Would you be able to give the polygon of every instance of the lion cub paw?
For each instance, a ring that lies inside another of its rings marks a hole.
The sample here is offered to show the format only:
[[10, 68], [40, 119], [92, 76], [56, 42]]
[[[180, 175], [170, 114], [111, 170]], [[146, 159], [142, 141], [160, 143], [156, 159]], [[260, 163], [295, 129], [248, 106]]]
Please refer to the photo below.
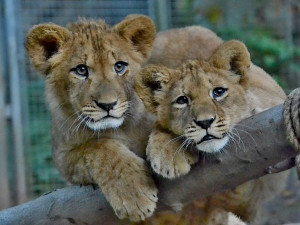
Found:
[[147, 153], [148, 159], [151, 163], [151, 166], [156, 173], [166, 178], [173, 179], [171, 178], [179, 177], [186, 174], [190, 171], [191, 167], [191, 165], [195, 163], [196, 160], [194, 156], [189, 153], [186, 153], [182, 151], [176, 152], [175, 150], [178, 148], [172, 149], [168, 149], [162, 148], [164, 149], [150, 148], [148, 145]]
[[156, 203], [158, 199], [157, 196], [158, 191], [151, 177], [145, 172], [149, 168], [140, 168], [134, 169], [135, 165], [131, 165], [134, 170], [130, 171], [129, 173], [125, 174], [121, 182], [117, 182], [114, 186], [110, 188], [109, 193], [109, 200], [118, 218], [123, 219], [128, 217], [132, 221], [139, 221], [144, 220], [149, 217], [154, 213], [156, 207]]

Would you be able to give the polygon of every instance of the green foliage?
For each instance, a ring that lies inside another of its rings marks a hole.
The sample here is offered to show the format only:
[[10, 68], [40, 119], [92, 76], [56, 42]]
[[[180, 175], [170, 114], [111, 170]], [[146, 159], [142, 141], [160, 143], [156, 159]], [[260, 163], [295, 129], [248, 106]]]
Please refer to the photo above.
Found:
[[33, 179], [33, 192], [36, 194], [40, 194], [52, 190], [55, 188], [62, 187], [65, 183], [63, 179], [60, 175], [58, 171], [53, 164], [51, 153], [51, 139], [50, 135], [51, 125], [50, 115], [45, 103], [44, 90], [44, 82], [41, 80], [38, 80], [28, 83], [28, 90], [29, 108], [30, 122], [29, 120], [30, 132], [29, 136], [30, 138], [30, 147], [27, 155], [27, 159], [31, 166], [29, 173], [30, 173]]
[[222, 12], [220, 8], [216, 7], [210, 7], [209, 9], [208, 7], [207, 14], [207, 20], [211, 23], [215, 25], [218, 24], [222, 17]]
[[[274, 30], [279, 26], [274, 26], [274, 12], [278, 10], [273, 8], [271, 2], [258, 0], [252, 1], [228, 1], [216, 0], [212, 1], [206, 0], [190, 0], [182, 1], [176, 0], [176, 7], [175, 11], [182, 17], [180, 26], [199, 25], [207, 27], [218, 33], [219, 36], [225, 40], [236, 39], [242, 40], [247, 46], [251, 54], [252, 61], [272, 75], [285, 90], [293, 87], [293, 76], [297, 76], [300, 72], [300, 67], [299, 63], [300, 55], [300, 48], [293, 44], [288, 44], [284, 41], [277, 38], [279, 34], [284, 35], [284, 31]], [[234, 5], [234, 9], [230, 7]], [[270, 8], [269, 12], [267, 7]]]
[[259, 29], [254, 29], [249, 31], [245, 31], [230, 29], [224, 29], [218, 31], [218, 35], [227, 40], [234, 39], [238, 39], [244, 42], [249, 50], [251, 57], [252, 61], [257, 65], [265, 69], [268, 73], [272, 75], [283, 88], [287, 88], [287, 86], [283, 72], [284, 74], [289, 68], [294, 72], [300, 71], [300, 66], [296, 63], [295, 58], [300, 57], [300, 48], [294, 45], [288, 45], [283, 41], [275, 38], [271, 31]]

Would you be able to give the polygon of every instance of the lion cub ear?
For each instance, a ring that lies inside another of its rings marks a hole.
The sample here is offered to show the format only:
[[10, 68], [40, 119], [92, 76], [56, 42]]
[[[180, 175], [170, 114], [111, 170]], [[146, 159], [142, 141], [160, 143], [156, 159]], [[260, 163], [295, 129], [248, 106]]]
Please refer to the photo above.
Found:
[[66, 41], [71, 35], [71, 34], [67, 29], [57, 25], [50, 23], [46, 24], [42, 24], [34, 26], [28, 33], [26, 38], [26, 42], [25, 44], [27, 52], [34, 66], [43, 74], [47, 74], [49, 70], [50, 66], [49, 59], [55, 54], [59, 51], [59, 49]]
[[164, 94], [168, 91], [169, 87], [170, 79], [170, 69], [163, 66], [153, 65], [148, 65], [140, 71], [140, 73], [135, 76], [134, 85], [135, 90], [143, 102], [147, 110], [157, 115], [157, 108], [161, 102], [160, 100], [164, 98]]
[[150, 54], [155, 37], [156, 33], [155, 25], [154, 24], [151, 19], [145, 16], [141, 15], [129, 15], [122, 21], [114, 26], [114, 30], [123, 38], [132, 44], [136, 50], [140, 53], [141, 53], [144, 58], [143, 60], [147, 59]]
[[240, 80], [241, 76], [242, 76], [246, 75], [249, 70], [251, 62], [250, 55], [246, 46], [241, 42], [236, 40], [232, 40], [224, 43], [218, 48], [209, 60], [215, 67], [233, 72], [233, 74], [239, 75], [240, 76], [234, 78], [237, 82]]

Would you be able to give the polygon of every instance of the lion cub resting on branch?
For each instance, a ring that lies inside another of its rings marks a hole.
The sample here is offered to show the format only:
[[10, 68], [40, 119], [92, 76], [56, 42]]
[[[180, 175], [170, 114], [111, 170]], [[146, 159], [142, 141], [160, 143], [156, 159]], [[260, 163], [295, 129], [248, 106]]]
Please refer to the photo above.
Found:
[[[276, 100], [279, 104], [286, 98], [283, 92], [276, 83], [271, 89], [260, 89], [256, 82], [261, 82], [262, 78], [257, 78], [258, 74], [253, 74], [253, 66], [250, 60], [250, 55], [245, 45], [238, 41], [231, 41], [221, 44], [207, 61], [199, 60], [191, 60], [174, 69], [159, 65], [147, 65], [135, 78], [135, 90], [144, 103], [146, 108], [158, 117], [149, 139], [146, 151], [148, 160], [151, 162], [151, 166], [154, 171], [162, 176], [170, 179], [181, 176], [189, 172], [192, 166], [198, 159], [194, 155], [195, 149], [201, 152], [212, 153], [218, 153], [224, 149], [229, 141], [236, 142], [237, 150], [243, 150], [234, 131], [238, 127], [237, 123], [259, 111], [270, 108], [272, 104], [276, 105]], [[259, 179], [244, 183], [232, 191], [228, 191], [223, 194], [217, 194], [207, 199], [206, 212], [212, 212], [219, 207], [236, 214], [246, 221], [253, 221], [263, 202], [270, 198], [274, 193], [281, 191], [286, 177], [286, 173], [266, 176]], [[209, 220], [209, 213], [204, 214], [202, 220], [203, 224]], [[268, 95], [273, 95], [272, 101], [268, 100]]]
[[38, 25], [32, 28], [27, 35], [26, 46], [27, 52], [33, 64], [44, 76], [46, 80], [46, 97], [52, 114], [52, 137], [53, 159], [56, 166], [63, 176], [70, 182], [74, 184], [98, 184], [119, 218], [129, 217], [133, 221], [143, 220], [153, 214], [157, 199], [157, 189], [151, 177], [149, 169], [141, 157], [145, 157], [145, 148], [153, 123], [153, 116], [146, 112], [142, 103], [133, 90], [133, 76], [138, 73], [142, 65], [149, 56], [155, 36], [155, 27], [152, 21], [146, 16], [130, 16], [113, 27], [109, 27], [103, 20], [91, 21], [83, 20], [69, 25], [65, 28], [51, 23]]

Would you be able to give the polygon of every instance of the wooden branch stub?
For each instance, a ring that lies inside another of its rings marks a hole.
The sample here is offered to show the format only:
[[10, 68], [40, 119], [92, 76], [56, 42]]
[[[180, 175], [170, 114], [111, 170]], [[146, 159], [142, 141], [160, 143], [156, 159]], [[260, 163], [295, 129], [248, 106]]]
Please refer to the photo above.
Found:
[[[159, 190], [159, 201], [157, 211], [173, 208], [174, 209], [179, 209], [184, 205], [196, 199], [200, 199], [218, 192], [233, 188], [246, 181], [257, 178], [269, 173], [279, 172], [290, 168], [294, 163], [294, 158], [297, 153], [292, 148], [287, 141], [282, 117], [283, 106], [281, 105], [256, 115], [241, 122], [237, 127], [236, 135], [240, 136], [240, 142], [231, 142], [226, 149], [214, 157], [210, 157], [214, 160], [207, 160], [207, 157], [196, 165], [189, 174], [181, 178], [172, 180], [168, 180], [161, 178], [157, 178]], [[130, 222], [126, 220], [121, 221], [117, 219], [104, 197], [99, 190], [95, 190], [91, 187], [86, 187], [72, 186], [52, 192], [33, 201], [0, 212], [0, 225], [55, 224], [104, 224], [106, 225], [127, 224]]]

